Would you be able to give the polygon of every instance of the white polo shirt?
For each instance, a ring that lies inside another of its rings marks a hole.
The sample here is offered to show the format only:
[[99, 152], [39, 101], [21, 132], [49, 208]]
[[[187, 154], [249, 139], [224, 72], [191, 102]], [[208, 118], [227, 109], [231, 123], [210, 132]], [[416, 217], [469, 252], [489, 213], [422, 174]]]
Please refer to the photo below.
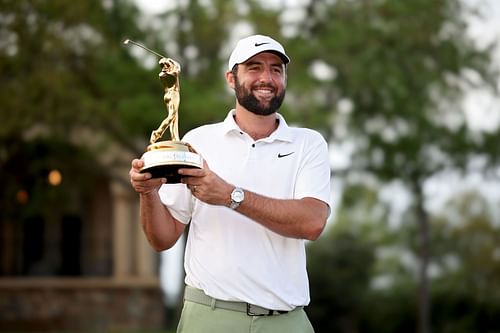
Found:
[[[160, 197], [175, 218], [185, 224], [191, 222], [185, 254], [186, 285], [204, 290], [206, 294], [218, 299], [246, 302], [275, 310], [290, 310], [297, 306], [303, 306], [309, 303], [309, 286], [306, 267], [305, 240], [284, 237], [227, 207], [210, 205], [197, 200], [184, 184], [164, 184], [160, 190]], [[268, 197], [283, 199], [317, 198], [330, 205], [330, 171], [327, 144], [320, 134], [310, 129], [289, 127], [282, 116], [278, 114], [279, 126], [269, 137], [255, 141], [238, 127], [234, 119], [233, 109], [223, 122], [199, 127], [186, 134], [182, 141], [190, 143], [207, 162], [209, 168], [229, 183]]]

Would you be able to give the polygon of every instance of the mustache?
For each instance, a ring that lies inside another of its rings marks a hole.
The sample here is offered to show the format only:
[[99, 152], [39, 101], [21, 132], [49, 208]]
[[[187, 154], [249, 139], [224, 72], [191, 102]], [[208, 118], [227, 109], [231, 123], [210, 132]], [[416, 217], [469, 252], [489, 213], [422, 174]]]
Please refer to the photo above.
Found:
[[269, 89], [273, 92], [275, 92], [277, 91], [277, 87], [274, 85], [270, 83], [263, 83], [259, 84], [256, 84], [252, 86], [252, 89], [268, 88]]

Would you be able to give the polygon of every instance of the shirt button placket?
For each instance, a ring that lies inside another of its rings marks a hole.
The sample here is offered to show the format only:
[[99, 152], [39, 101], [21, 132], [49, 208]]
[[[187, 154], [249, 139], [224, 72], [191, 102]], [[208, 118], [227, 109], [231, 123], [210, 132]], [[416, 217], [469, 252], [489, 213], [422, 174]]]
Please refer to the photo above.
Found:
[[252, 160], [256, 160], [257, 158], [257, 145], [255, 142], [251, 144], [250, 148], [249, 159]]

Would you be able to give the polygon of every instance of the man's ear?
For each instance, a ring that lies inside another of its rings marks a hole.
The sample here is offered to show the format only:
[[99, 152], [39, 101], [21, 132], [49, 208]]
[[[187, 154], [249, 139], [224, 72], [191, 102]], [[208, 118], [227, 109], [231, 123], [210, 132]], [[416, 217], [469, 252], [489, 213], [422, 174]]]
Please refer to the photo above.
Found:
[[235, 88], [235, 79], [233, 74], [232, 71], [227, 71], [225, 75], [226, 79], [226, 81], [229, 87], [233, 89]]

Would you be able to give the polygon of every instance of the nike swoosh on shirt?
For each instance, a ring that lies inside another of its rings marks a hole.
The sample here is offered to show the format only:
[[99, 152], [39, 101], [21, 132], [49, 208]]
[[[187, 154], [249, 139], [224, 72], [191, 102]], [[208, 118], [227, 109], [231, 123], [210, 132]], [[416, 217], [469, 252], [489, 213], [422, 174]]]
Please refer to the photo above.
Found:
[[281, 158], [292, 155], [294, 152], [289, 152], [291, 153], [284, 154], [278, 153], [278, 158]]

